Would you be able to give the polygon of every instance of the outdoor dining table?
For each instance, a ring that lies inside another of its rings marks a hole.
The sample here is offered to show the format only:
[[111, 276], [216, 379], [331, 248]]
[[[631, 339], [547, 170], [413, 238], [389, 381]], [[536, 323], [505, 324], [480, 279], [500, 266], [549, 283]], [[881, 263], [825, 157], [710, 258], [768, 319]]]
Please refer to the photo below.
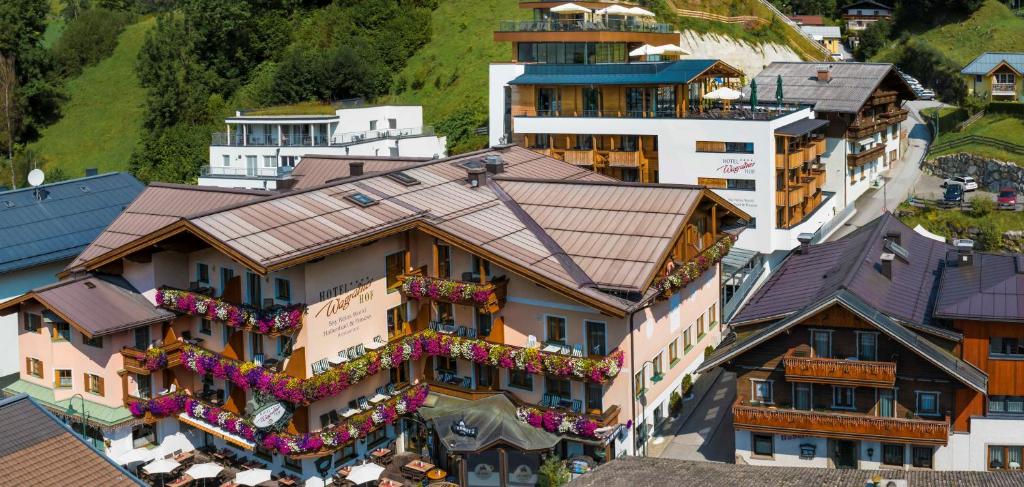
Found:
[[189, 452], [185, 452], [178, 455], [174, 457], [174, 460], [178, 462], [183, 464], [194, 459], [195, 454], [193, 450]]
[[445, 470], [438, 468], [434, 468], [426, 473], [427, 478], [433, 481], [446, 479], [447, 473]]
[[556, 344], [548, 344], [541, 349], [541, 351], [549, 353], [557, 353], [563, 348]]
[[289, 477], [282, 477], [278, 479], [278, 483], [279, 485], [288, 486], [292, 486], [296, 485], [296, 481], [293, 479]]
[[164, 484], [168, 487], [182, 487], [189, 484], [193, 480], [189, 475], [184, 475], [177, 480]]
[[422, 480], [426, 473], [435, 468], [435, 465], [421, 460], [413, 460], [402, 467], [402, 470], [408, 474], [415, 480]]
[[378, 484], [378, 487], [402, 487], [403, 483], [402, 482], [387, 478], [382, 478]]
[[392, 450], [385, 448], [380, 448], [372, 451], [371, 456], [375, 459], [386, 459], [392, 454]]

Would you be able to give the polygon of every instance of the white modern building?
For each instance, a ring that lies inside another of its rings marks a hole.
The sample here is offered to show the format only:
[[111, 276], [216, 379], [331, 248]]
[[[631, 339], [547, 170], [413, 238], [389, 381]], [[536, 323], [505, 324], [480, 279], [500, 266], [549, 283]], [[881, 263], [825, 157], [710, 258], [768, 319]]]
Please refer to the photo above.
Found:
[[199, 185], [277, 190], [279, 181], [286, 178], [305, 154], [332, 156], [420, 157], [446, 157], [446, 137], [435, 135], [432, 127], [423, 125], [422, 107], [391, 105], [373, 106], [343, 105], [332, 109], [333, 113], [316, 114], [282, 115], [279, 109], [240, 111], [225, 120], [225, 131], [213, 134], [210, 149], [210, 165], [203, 168]]

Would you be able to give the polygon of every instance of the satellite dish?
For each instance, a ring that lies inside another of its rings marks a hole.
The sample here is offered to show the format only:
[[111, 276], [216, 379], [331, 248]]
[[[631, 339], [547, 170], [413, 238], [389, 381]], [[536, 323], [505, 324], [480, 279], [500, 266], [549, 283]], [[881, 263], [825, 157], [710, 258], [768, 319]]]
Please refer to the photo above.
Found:
[[28, 182], [31, 186], [36, 187], [40, 185], [44, 182], [44, 174], [42, 170], [38, 169], [34, 169], [30, 171], [27, 177]]

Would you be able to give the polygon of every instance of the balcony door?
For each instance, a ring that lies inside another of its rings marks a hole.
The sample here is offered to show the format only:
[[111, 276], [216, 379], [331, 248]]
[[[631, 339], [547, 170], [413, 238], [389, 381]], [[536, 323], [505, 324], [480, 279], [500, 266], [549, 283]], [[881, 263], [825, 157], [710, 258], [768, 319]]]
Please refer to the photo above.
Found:
[[835, 468], [840, 469], [856, 469], [858, 466], [858, 442], [846, 440], [832, 440], [831, 457]]
[[586, 342], [588, 354], [602, 356], [607, 355], [606, 330], [605, 322], [585, 321], [586, 331]]
[[831, 344], [832, 346], [831, 337], [832, 339], [831, 331], [825, 330], [811, 330], [811, 343], [814, 353], [814, 357], [821, 358], [832, 358]]
[[537, 116], [553, 116], [559, 111], [560, 107], [557, 88], [537, 88], [536, 106]]
[[600, 88], [596, 87], [586, 87], [582, 90], [584, 110], [584, 116], [589, 117], [595, 117], [600, 116], [601, 108], [601, 95]]

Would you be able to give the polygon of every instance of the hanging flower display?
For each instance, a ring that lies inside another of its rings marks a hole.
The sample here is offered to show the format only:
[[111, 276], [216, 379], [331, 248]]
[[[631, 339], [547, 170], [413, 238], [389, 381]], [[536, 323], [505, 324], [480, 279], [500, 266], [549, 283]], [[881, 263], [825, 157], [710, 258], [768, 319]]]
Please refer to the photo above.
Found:
[[145, 353], [145, 360], [144, 367], [150, 371], [155, 371], [166, 367], [168, 363], [168, 357], [164, 349], [160, 348], [150, 348]]
[[304, 305], [298, 304], [275, 310], [258, 310], [249, 306], [232, 304], [222, 300], [194, 292], [165, 287], [160, 287], [156, 293], [156, 305], [177, 312], [223, 322], [232, 327], [262, 333], [290, 333], [295, 331], [301, 326]]
[[657, 290], [659, 299], [666, 299], [676, 292], [697, 279], [706, 271], [719, 262], [726, 256], [736, 241], [736, 236], [728, 235], [719, 240], [692, 259], [680, 265], [669, 274], [658, 281], [652, 286]]
[[590, 438], [597, 438], [596, 431], [598, 423], [594, 420], [586, 416], [552, 410], [546, 410], [530, 407], [518, 407], [517, 412], [517, 419], [537, 428], [541, 428], [549, 432], [557, 434], [570, 434]]
[[422, 384], [410, 388], [382, 402], [368, 411], [355, 415], [338, 425], [301, 435], [260, 431], [248, 420], [230, 412], [194, 399], [182, 393], [159, 397], [147, 402], [132, 402], [128, 408], [135, 417], [142, 417], [148, 412], [157, 417], [165, 417], [184, 412], [192, 419], [217, 427], [234, 435], [285, 455], [297, 455], [320, 452], [327, 453], [357, 438], [363, 438], [375, 428], [392, 424], [402, 415], [413, 413], [423, 405], [429, 392], [428, 385]]
[[458, 281], [422, 276], [405, 276], [400, 290], [410, 299], [417, 300], [427, 299], [471, 306], [480, 306], [488, 304], [495, 294], [495, 287], [492, 283], [482, 284]]

